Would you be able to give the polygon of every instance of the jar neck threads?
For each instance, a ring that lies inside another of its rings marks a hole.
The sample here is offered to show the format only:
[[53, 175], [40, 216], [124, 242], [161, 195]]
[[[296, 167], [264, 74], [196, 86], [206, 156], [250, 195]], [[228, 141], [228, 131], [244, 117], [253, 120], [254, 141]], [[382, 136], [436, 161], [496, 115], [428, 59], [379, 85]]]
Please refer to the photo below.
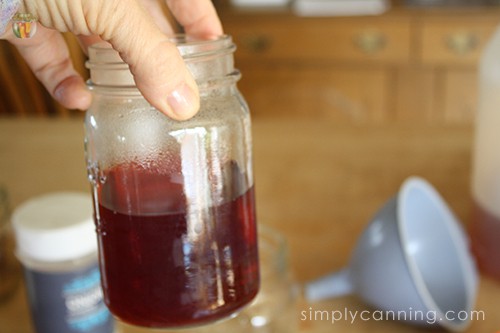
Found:
[[[232, 84], [240, 78], [240, 73], [234, 69], [234, 63], [233, 54], [236, 48], [230, 36], [224, 35], [212, 40], [204, 40], [196, 39], [186, 35], [180, 34], [168, 39], [176, 45], [178, 50], [199, 86], [201, 90], [210, 89], [227, 84]], [[89, 59], [86, 63], [86, 67], [90, 70], [90, 79], [87, 83], [91, 89], [99, 88], [101, 87], [111, 89], [126, 89], [127, 93], [132, 93], [135, 89], [135, 82], [129, 67], [121, 58], [118, 52], [113, 49], [109, 43], [98, 43], [89, 47]]]

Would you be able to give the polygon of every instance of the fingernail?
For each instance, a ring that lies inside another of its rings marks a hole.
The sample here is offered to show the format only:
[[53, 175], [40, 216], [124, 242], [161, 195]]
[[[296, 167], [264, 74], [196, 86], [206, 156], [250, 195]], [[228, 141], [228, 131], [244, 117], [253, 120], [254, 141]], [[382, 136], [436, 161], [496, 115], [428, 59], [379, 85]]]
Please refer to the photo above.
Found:
[[198, 110], [194, 110], [197, 106], [196, 100], [196, 96], [193, 90], [185, 83], [175, 90], [167, 97], [167, 101], [169, 105], [172, 110], [178, 117], [182, 119], [186, 119], [192, 116]]

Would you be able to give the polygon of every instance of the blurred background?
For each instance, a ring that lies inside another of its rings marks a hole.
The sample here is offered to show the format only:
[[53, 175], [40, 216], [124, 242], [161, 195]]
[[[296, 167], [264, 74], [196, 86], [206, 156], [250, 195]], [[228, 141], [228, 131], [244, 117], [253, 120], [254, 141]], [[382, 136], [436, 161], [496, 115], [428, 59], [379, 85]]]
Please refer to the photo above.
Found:
[[[233, 35], [238, 48], [236, 55], [236, 65], [244, 74], [239, 86], [249, 103], [254, 117], [297, 117], [312, 116], [340, 122], [370, 123], [404, 122], [445, 125], [472, 124], [474, 119], [477, 93], [477, 66], [480, 53], [500, 20], [500, 0], [418, 0], [396, 1], [374, 0], [217, 0], [215, 2], [227, 33]], [[61, 108], [42, 88], [13, 47], [4, 41], [0, 41], [0, 117], [82, 117], [81, 112]], [[74, 37], [66, 35], [76, 67], [84, 77], [89, 76], [84, 65], [85, 57]]]
[[[408, 175], [420, 175], [435, 185], [465, 225], [472, 223], [471, 167], [478, 92], [478, 68], [481, 54], [500, 22], [500, 0], [214, 0], [226, 33], [232, 35], [238, 48], [235, 54], [235, 65], [243, 74], [238, 85], [249, 104], [253, 119], [258, 212], [259, 222], [280, 230], [289, 242], [291, 268], [298, 282], [308, 281], [345, 266], [356, 240], [373, 214], [393, 194]], [[73, 147], [81, 147], [83, 111], [65, 109], [52, 99], [36, 79], [14, 48], [5, 41], [0, 41], [0, 121], [0, 179], [10, 191], [12, 207], [33, 195], [50, 190], [88, 188], [82, 151]], [[475, 322], [470, 332], [496, 332], [500, 327], [497, 313], [500, 290], [497, 281], [483, 279], [477, 309], [488, 311], [488, 320]], [[11, 323], [12, 333], [28, 332], [26, 303], [18, 295], [10, 306], [0, 310], [0, 326]], [[345, 321], [338, 331], [353, 332], [422, 332], [392, 322], [351, 324]], [[85, 57], [74, 35], [66, 34], [76, 69], [86, 78]], [[343, 298], [321, 305], [328, 309], [365, 309], [354, 298]], [[332, 324], [308, 321], [300, 323], [303, 332], [332, 332]]]

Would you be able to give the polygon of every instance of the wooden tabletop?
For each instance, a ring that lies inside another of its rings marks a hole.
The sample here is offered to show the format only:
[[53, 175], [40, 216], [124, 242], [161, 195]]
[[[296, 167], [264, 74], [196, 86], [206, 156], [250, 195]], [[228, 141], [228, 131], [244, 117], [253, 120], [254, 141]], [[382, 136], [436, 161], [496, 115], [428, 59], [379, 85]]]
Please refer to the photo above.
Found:
[[[424, 177], [435, 186], [466, 226], [471, 207], [469, 186], [470, 178], [472, 131], [471, 127], [414, 127], [398, 125], [360, 126], [322, 122], [311, 120], [256, 119], [253, 124], [254, 158], [258, 216], [259, 223], [271, 226], [282, 232], [288, 240], [291, 266], [297, 281], [301, 283], [340, 269], [346, 265], [358, 237], [378, 208], [397, 191], [404, 179], [412, 175]], [[51, 191], [66, 190], [88, 191], [83, 151], [83, 128], [81, 120], [14, 120], [0, 119], [0, 182], [8, 188], [12, 207], [33, 196]], [[312, 304], [298, 302], [296, 316], [301, 332], [423, 332], [420, 329], [393, 321], [350, 321], [301, 320], [301, 311], [307, 311], [311, 306], [320, 310], [362, 310], [367, 308], [354, 295]], [[494, 333], [500, 332], [500, 283], [482, 276], [475, 309], [483, 311], [485, 318], [473, 321], [467, 332]], [[22, 283], [12, 298], [0, 305], [0, 333], [33, 333]]]

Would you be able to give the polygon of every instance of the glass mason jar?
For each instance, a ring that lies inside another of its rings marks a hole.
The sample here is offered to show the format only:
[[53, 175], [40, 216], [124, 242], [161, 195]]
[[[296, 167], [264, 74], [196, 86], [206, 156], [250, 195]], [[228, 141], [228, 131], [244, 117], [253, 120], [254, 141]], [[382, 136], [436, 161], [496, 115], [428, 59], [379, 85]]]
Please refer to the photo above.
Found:
[[[300, 289], [289, 263], [289, 250], [288, 243], [284, 235], [278, 230], [259, 222], [258, 235], [258, 241], [261, 283], [259, 293], [249, 305], [229, 319], [216, 322], [210, 324], [186, 329], [174, 330], [168, 330], [168, 332], [179, 333], [297, 333], [299, 326], [299, 305]], [[151, 333], [151, 329], [147, 328], [130, 327], [122, 323], [118, 323], [118, 332]]]
[[142, 327], [171, 328], [199, 325], [227, 317], [247, 304], [256, 296], [259, 286], [259, 273], [252, 164], [251, 127], [248, 107], [235, 85], [241, 75], [233, 66], [234, 45], [229, 35], [208, 41], [194, 40], [182, 34], [173, 39], [200, 87], [201, 105], [198, 115], [187, 121], [175, 121], [156, 110], [144, 99], [136, 88], [128, 67], [114, 50], [104, 43], [89, 48], [90, 88], [93, 94], [93, 103], [86, 114], [85, 126], [86, 132], [85, 144], [89, 179], [92, 185], [103, 289], [106, 303], [113, 314], [124, 322]]

